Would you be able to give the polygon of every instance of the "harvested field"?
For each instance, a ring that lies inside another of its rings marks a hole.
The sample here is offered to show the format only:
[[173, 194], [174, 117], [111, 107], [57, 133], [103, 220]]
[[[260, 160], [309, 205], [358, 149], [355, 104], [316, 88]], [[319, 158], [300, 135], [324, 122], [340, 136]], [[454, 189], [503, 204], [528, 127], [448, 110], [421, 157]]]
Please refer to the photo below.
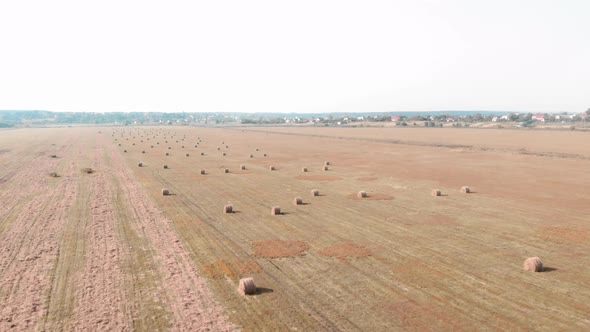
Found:
[[[0, 292], [0, 330], [181, 330], [309, 331], [342, 330], [386, 331], [397, 330], [590, 330], [590, 273], [588, 269], [590, 245], [590, 179], [586, 174], [590, 164], [588, 133], [434, 128], [255, 128], [131, 127], [91, 128], [20, 129], [0, 132]], [[239, 279], [254, 278], [257, 292], [245, 298], [237, 291]], [[541, 257], [544, 272], [532, 273], [522, 270], [526, 257]], [[327, 159], [335, 166], [326, 177], [320, 168]], [[232, 147], [224, 158], [217, 150], [220, 142]], [[269, 214], [271, 205], [285, 208], [280, 217]], [[179, 150], [186, 139], [183, 154], [165, 155], [169, 147]], [[228, 215], [221, 208], [226, 203], [240, 209]], [[458, 191], [464, 184], [475, 190], [469, 196]], [[431, 197], [432, 188], [441, 189], [443, 196]], [[305, 204], [293, 205], [293, 197], [303, 197]], [[91, 175], [79, 171], [87, 166], [97, 171]], [[367, 198], [357, 199], [359, 189], [368, 192]], [[269, 173], [268, 166], [273, 164], [279, 171]], [[172, 195], [162, 196], [162, 188], [169, 189]], [[313, 197], [310, 190], [317, 189], [322, 195]], [[302, 173], [302, 165], [310, 166], [308, 173]], [[193, 162], [186, 154], [198, 156]], [[60, 177], [47, 176], [55, 171]]]

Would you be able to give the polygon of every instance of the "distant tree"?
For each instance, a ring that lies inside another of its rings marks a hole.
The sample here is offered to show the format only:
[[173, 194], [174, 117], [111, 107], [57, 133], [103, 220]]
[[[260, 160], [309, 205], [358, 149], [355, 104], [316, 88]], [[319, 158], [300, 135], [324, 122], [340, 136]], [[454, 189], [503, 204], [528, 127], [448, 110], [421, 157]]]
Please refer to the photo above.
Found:
[[588, 109], [585, 113], [587, 114], [585, 115], [590, 115], [590, 108], [588, 108]]

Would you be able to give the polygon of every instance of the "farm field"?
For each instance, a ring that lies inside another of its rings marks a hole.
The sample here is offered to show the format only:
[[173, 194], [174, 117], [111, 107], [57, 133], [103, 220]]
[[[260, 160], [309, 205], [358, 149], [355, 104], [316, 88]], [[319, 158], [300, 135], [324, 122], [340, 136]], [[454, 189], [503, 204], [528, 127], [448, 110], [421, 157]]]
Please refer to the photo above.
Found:
[[[590, 213], [590, 147], [586, 133], [537, 131], [410, 128], [270, 128], [106, 127], [0, 130], [0, 330], [178, 330], [315, 331], [319, 330], [374, 331], [399, 330], [590, 330], [590, 225], [587, 218]], [[525, 257], [540, 256], [547, 269], [542, 274], [522, 271]], [[258, 294], [244, 297], [236, 291], [240, 278], [254, 277]], [[282, 215], [271, 215], [272, 206], [280, 206]], [[433, 188], [441, 189], [442, 197], [430, 196]], [[469, 186], [474, 193], [460, 193], [461, 186]], [[229, 203], [235, 212], [226, 214], [222, 209]], [[294, 197], [301, 197], [304, 204], [294, 205]], [[359, 191], [366, 191], [367, 198], [356, 197]], [[91, 175], [80, 171], [92, 167]], [[165, 187], [172, 195], [162, 196]], [[315, 188], [321, 195], [310, 195]]]

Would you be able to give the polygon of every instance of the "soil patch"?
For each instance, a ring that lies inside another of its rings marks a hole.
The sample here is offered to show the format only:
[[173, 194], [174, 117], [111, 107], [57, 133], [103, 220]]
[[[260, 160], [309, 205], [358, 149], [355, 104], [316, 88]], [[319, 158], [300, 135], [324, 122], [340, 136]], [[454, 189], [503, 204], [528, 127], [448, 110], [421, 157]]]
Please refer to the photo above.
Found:
[[541, 238], [548, 241], [555, 242], [553, 243], [572, 244], [587, 243], [590, 239], [590, 230], [585, 229], [568, 227], [564, 226], [547, 226], [540, 229]]
[[232, 279], [237, 280], [240, 276], [253, 274], [262, 272], [262, 268], [254, 260], [250, 260], [243, 262], [239, 262], [235, 261], [231, 263], [227, 261], [223, 260], [218, 260], [203, 267], [204, 273], [209, 277], [214, 279], [218, 279], [226, 277], [226, 276]]
[[301, 180], [320, 181], [328, 181], [341, 180], [342, 178], [336, 176], [320, 175], [301, 175], [294, 178]]
[[378, 177], [361, 177], [356, 179], [359, 181], [373, 181], [378, 179]]
[[334, 257], [344, 259], [342, 258], [357, 257], [364, 257], [371, 256], [371, 252], [367, 247], [355, 245], [351, 243], [342, 243], [325, 248], [319, 251], [319, 254], [323, 256]]
[[264, 258], [284, 258], [301, 256], [305, 255], [305, 251], [309, 249], [309, 247], [305, 242], [299, 241], [271, 240], [267, 240], [263, 241], [258, 241], [253, 243], [254, 249], [254, 253], [255, 257]]

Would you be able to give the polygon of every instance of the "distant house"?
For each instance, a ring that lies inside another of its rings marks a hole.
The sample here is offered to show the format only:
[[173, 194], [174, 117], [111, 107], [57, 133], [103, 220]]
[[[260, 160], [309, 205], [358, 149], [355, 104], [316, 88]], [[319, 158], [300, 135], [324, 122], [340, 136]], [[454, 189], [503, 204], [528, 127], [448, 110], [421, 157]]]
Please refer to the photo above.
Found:
[[498, 117], [493, 117], [492, 120], [492, 122], [497, 122], [498, 121]]
[[545, 122], [545, 116], [542, 114], [537, 114], [532, 116], [532, 120], [538, 121]]
[[391, 121], [394, 122], [400, 121], [401, 117], [399, 116], [391, 116]]
[[508, 121], [509, 119], [509, 115], [504, 115], [500, 117], [501, 120], [505, 120]]

